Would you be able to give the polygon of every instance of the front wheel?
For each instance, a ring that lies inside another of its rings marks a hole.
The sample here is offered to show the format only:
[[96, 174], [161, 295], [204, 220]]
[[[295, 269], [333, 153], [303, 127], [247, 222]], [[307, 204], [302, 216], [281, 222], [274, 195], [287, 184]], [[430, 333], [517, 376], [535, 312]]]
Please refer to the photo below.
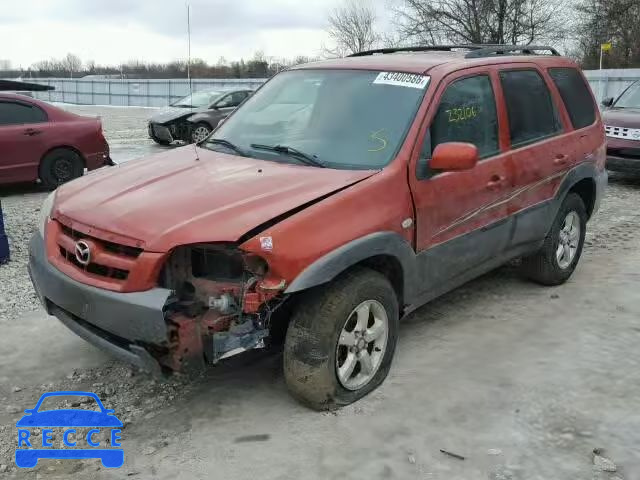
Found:
[[379, 386], [384, 380], [389, 372], [397, 340], [399, 317], [398, 298], [387, 278], [375, 271], [363, 268], [347, 272], [331, 284], [305, 294], [299, 300], [287, 332], [284, 351], [284, 367], [285, 379], [290, 392], [304, 403], [315, 409], [326, 410], [349, 404], [361, 398]]
[[587, 219], [586, 209], [580, 196], [571, 192], [564, 200], [541, 249], [531, 256], [523, 259], [522, 268], [525, 275], [538, 283], [549, 286], [559, 285], [567, 281], [575, 269], [580, 258], [584, 243]]
[[200, 122], [195, 125], [192, 130], [191, 135], [192, 142], [195, 143], [202, 141], [208, 137], [212, 130], [210, 126], [204, 123]]

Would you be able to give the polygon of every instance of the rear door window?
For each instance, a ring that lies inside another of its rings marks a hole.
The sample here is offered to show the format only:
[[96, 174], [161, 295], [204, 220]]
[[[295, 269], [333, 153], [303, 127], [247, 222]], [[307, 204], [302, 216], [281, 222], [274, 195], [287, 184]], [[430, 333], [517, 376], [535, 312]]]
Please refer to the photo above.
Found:
[[558, 89], [569, 114], [572, 124], [575, 129], [579, 129], [593, 124], [595, 120], [595, 111], [593, 99], [588, 87], [581, 74], [574, 68], [550, 68], [549, 73], [553, 81]]
[[549, 91], [541, 75], [536, 70], [514, 70], [510, 71], [501, 71], [500, 78], [506, 103], [509, 120], [509, 125], [512, 147], [518, 147], [555, 135], [562, 130], [557, 112]]
[[478, 149], [481, 158], [493, 155], [499, 152], [498, 131], [498, 125], [494, 93], [488, 75], [479, 75], [458, 80], [448, 86], [442, 97], [436, 114], [433, 120], [424, 143], [422, 157], [430, 158], [433, 151], [438, 144], [449, 142], [465, 142], [474, 144]]
[[47, 121], [46, 113], [41, 109], [37, 107], [17, 102], [12, 102], [0, 101], [0, 125], [14, 125], [40, 123]]

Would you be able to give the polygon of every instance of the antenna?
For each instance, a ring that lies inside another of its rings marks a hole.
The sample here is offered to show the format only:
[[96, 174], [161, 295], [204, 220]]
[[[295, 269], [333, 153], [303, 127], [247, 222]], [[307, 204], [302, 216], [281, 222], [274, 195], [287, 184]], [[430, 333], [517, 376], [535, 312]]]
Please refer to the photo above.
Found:
[[[191, 39], [190, 16], [190, 6], [188, 2], [185, 2], [187, 10], [187, 24], [188, 46], [187, 76], [188, 78], [189, 87], [190, 103], [191, 101], [190, 107], [191, 111], [193, 108], [193, 93], [191, 76], [190, 72], [191, 56]], [[199, 161], [199, 157], [196, 143], [193, 143], [196, 161]]]
[[[192, 83], [190, 71], [191, 57], [191, 39], [190, 16], [190, 6], [188, 2], [186, 2], [187, 14], [187, 24], [188, 46], [188, 53], [187, 70], [187, 74], [189, 85], [189, 90], [191, 97], [193, 93], [192, 88]], [[191, 108], [193, 107], [191, 104]]]

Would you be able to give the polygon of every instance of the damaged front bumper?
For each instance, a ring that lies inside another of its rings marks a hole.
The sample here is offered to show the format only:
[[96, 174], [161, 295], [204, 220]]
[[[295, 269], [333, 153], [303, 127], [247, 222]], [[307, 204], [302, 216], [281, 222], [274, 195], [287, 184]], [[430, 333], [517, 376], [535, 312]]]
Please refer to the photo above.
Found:
[[158, 373], [162, 370], [159, 363], [144, 345], [160, 345], [166, 342], [168, 334], [163, 309], [171, 293], [168, 289], [156, 288], [143, 292], [121, 293], [104, 290], [80, 283], [63, 274], [49, 263], [46, 256], [44, 242], [39, 233], [35, 233], [30, 242], [28, 270], [36, 292], [48, 314], [56, 316], [61, 322], [75, 333], [87, 341], [120, 359], [153, 373]]
[[149, 137], [157, 141], [171, 143], [177, 140], [185, 142], [189, 142], [191, 138], [191, 131], [192, 127], [190, 123], [184, 121], [180, 122], [176, 122], [167, 124], [160, 124], [149, 121], [148, 128]]
[[[44, 241], [39, 233], [35, 233], [30, 242], [30, 255], [28, 269], [37, 294], [48, 314], [56, 316], [65, 326], [87, 341], [124, 361], [156, 374], [166, 371], [196, 371], [219, 360], [249, 349], [264, 347], [270, 331], [265, 325], [273, 311], [267, 303], [277, 295], [277, 290], [269, 290], [269, 284], [260, 284], [267, 290], [256, 292], [246, 283], [230, 284], [189, 277], [199, 288], [185, 295], [170, 288], [157, 287], [146, 291], [126, 293], [105, 290], [81, 283], [65, 275], [48, 261]], [[230, 293], [239, 290], [243, 293], [241, 303], [236, 304]], [[177, 261], [177, 270], [184, 271], [184, 265]]]

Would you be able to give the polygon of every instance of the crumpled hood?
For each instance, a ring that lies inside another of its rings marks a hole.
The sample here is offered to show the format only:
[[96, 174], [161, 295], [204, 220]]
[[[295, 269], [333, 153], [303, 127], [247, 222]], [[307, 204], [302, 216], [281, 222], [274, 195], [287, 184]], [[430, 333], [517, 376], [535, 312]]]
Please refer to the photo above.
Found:
[[61, 215], [72, 221], [120, 236], [141, 241], [147, 251], [164, 252], [178, 245], [205, 242], [236, 241], [244, 234], [261, 224], [304, 204], [341, 189], [373, 175], [376, 171], [357, 171], [326, 169], [279, 163], [230, 155], [190, 146], [187, 146], [115, 167], [104, 168], [67, 184], [59, 188], [53, 212], [53, 218]]
[[206, 108], [192, 108], [168, 107], [160, 111], [151, 117], [150, 122], [162, 124], [176, 120], [181, 118], [185, 118], [197, 113], [204, 112], [210, 110]]
[[602, 112], [603, 123], [606, 125], [611, 126], [633, 128], [640, 128], [640, 108], [612, 108]]

